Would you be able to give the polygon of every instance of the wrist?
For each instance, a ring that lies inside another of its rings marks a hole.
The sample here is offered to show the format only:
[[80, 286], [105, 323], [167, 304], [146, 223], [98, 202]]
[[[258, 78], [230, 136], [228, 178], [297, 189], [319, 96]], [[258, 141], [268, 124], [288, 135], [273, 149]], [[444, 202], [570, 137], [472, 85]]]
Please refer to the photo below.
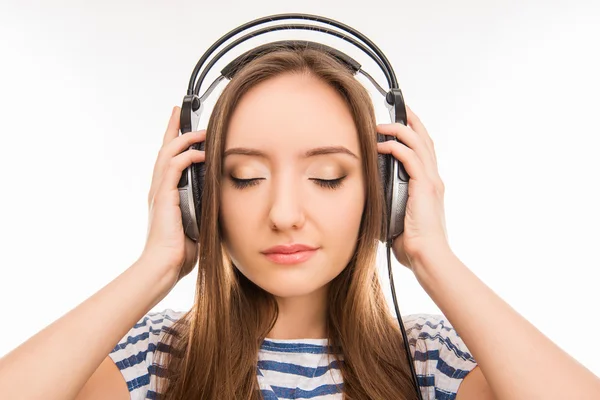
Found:
[[421, 282], [433, 273], [435, 273], [436, 269], [442, 268], [457, 259], [457, 257], [449, 246], [442, 246], [440, 245], [432, 248], [426, 251], [419, 252], [412, 257], [411, 261], [413, 273], [414, 273], [418, 281]]
[[177, 282], [178, 275], [173, 267], [171, 268], [144, 254], [134, 262], [130, 268], [133, 271], [142, 275], [147, 278], [151, 285], [156, 299], [155, 304], [161, 300], [170, 292]]

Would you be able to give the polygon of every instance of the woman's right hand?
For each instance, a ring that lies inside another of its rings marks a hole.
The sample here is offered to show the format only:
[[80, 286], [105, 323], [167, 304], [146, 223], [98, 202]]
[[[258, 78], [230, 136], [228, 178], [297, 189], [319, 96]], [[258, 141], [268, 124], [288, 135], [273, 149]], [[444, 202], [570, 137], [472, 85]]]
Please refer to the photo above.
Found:
[[177, 186], [184, 169], [193, 163], [204, 162], [206, 152], [188, 148], [192, 145], [205, 140], [206, 131], [192, 131], [179, 136], [180, 122], [180, 107], [174, 107], [164, 138], [155, 163], [151, 185], [148, 196], [149, 217], [147, 239], [141, 258], [149, 263], [166, 269], [166, 273], [173, 275], [173, 286], [183, 277], [192, 271], [198, 259], [198, 245], [185, 235], [183, 229], [179, 195]]

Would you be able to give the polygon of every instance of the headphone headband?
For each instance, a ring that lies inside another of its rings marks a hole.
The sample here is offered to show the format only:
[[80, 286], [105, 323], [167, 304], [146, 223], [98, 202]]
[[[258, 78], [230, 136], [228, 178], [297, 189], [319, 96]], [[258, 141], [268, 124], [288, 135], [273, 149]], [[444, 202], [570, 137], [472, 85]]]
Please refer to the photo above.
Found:
[[[395, 74], [391, 65], [381, 50], [369, 39], [364, 35], [351, 27], [332, 19], [316, 15], [297, 13], [280, 14], [259, 18], [242, 25], [232, 30], [224, 35], [218, 40], [205, 52], [196, 65], [192, 73], [188, 86], [187, 95], [198, 95], [200, 88], [198, 84], [194, 89], [194, 83], [199, 72], [205, 62], [216, 49], [232, 37], [246, 30], [255, 26], [276, 21], [288, 19], [300, 19], [313, 21], [328, 24], [344, 31], [356, 37], [366, 44], [375, 54], [380, 59], [379, 63], [371, 52], [367, 52], [378, 64], [382, 69], [388, 80], [390, 89], [399, 88]], [[315, 26], [313, 26], [309, 29], [320, 31], [340, 37], [356, 45], [356, 41], [352, 40], [345, 35], [341, 35], [337, 32]], [[306, 25], [288, 25], [288, 28], [280, 26], [272, 27], [262, 30], [260, 34], [282, 29], [294, 29], [300, 26], [308, 26]], [[365, 51], [364, 46], [359, 46], [360, 49]], [[256, 34], [249, 37], [258, 35]]]
[[[323, 32], [342, 39], [354, 45], [371, 57], [377, 64], [383, 72], [387, 80], [388, 86], [393, 87], [392, 82], [393, 71], [390, 72], [380, 58], [368, 48], [353, 38], [342, 34], [336, 31], [321, 27], [317, 27], [309, 25], [288, 24], [269, 27], [252, 32], [238, 39], [231, 43], [214, 56], [211, 60], [203, 69], [197, 80], [192, 94], [199, 95], [201, 86], [208, 72], [220, 58], [233, 48], [251, 38], [267, 33], [279, 30], [290, 30], [294, 29], [316, 31]], [[337, 50], [333, 51], [336, 58], [341, 55], [341, 61], [345, 62], [352, 58]], [[365, 74], [385, 97], [386, 92], [367, 74]], [[293, 41], [279, 41], [282, 46], [287, 47], [286, 42], [295, 42]], [[321, 46], [333, 50], [331, 47], [315, 43], [316, 47]], [[357, 72], [360, 67], [359, 63], [354, 62], [358, 67]], [[195, 74], [193, 79], [195, 80]]]

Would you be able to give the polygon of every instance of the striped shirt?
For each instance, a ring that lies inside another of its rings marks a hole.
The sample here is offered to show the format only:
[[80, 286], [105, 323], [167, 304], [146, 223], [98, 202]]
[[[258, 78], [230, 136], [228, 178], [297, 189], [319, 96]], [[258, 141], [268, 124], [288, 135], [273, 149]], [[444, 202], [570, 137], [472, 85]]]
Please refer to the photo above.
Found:
[[[327, 339], [267, 339], [263, 341], [258, 355], [257, 378], [265, 400], [293, 399], [342, 400], [341, 391], [343, 387], [342, 377], [335, 359], [327, 357]], [[423, 399], [453, 400], [463, 379], [477, 364], [465, 344], [444, 315], [424, 314], [403, 315], [404, 326], [407, 334]], [[156, 369], [153, 363], [153, 355], [164, 339], [164, 328], [170, 327], [184, 313], [165, 308], [162, 312], [150, 312], [133, 327], [109, 354], [126, 380], [131, 399], [156, 399]]]

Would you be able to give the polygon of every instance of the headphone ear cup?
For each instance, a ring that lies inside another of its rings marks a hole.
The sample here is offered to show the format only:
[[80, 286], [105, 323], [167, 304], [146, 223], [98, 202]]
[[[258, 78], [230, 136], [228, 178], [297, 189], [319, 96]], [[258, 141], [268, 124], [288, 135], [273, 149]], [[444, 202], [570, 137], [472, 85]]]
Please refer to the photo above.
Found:
[[[378, 165], [380, 178], [382, 185], [381, 189], [383, 193], [384, 205], [383, 215], [380, 236], [380, 240], [384, 242], [386, 241], [387, 232], [387, 228], [390, 222], [389, 219], [389, 214], [391, 198], [390, 193], [390, 177], [389, 173], [391, 166], [391, 156], [387, 154], [378, 154]], [[386, 140], [384, 135], [377, 133], [377, 142], [385, 142]]]
[[[198, 227], [198, 232], [202, 231], [200, 225], [202, 210], [202, 195], [204, 186], [205, 176], [205, 165], [204, 161], [199, 163], [193, 163], [191, 166], [191, 176], [192, 180], [191, 184], [193, 201], [195, 209], [196, 223]], [[196, 150], [205, 151], [204, 141], [199, 143], [194, 143], [191, 148]]]
[[[382, 222], [380, 240], [384, 243], [397, 237], [404, 232], [404, 222], [408, 197], [408, 181], [404, 181], [399, 178], [397, 169], [404, 169], [403, 165], [390, 154], [378, 154], [378, 161], [384, 201], [384, 215]], [[384, 142], [387, 140], [385, 136], [377, 133], [377, 142]]]

